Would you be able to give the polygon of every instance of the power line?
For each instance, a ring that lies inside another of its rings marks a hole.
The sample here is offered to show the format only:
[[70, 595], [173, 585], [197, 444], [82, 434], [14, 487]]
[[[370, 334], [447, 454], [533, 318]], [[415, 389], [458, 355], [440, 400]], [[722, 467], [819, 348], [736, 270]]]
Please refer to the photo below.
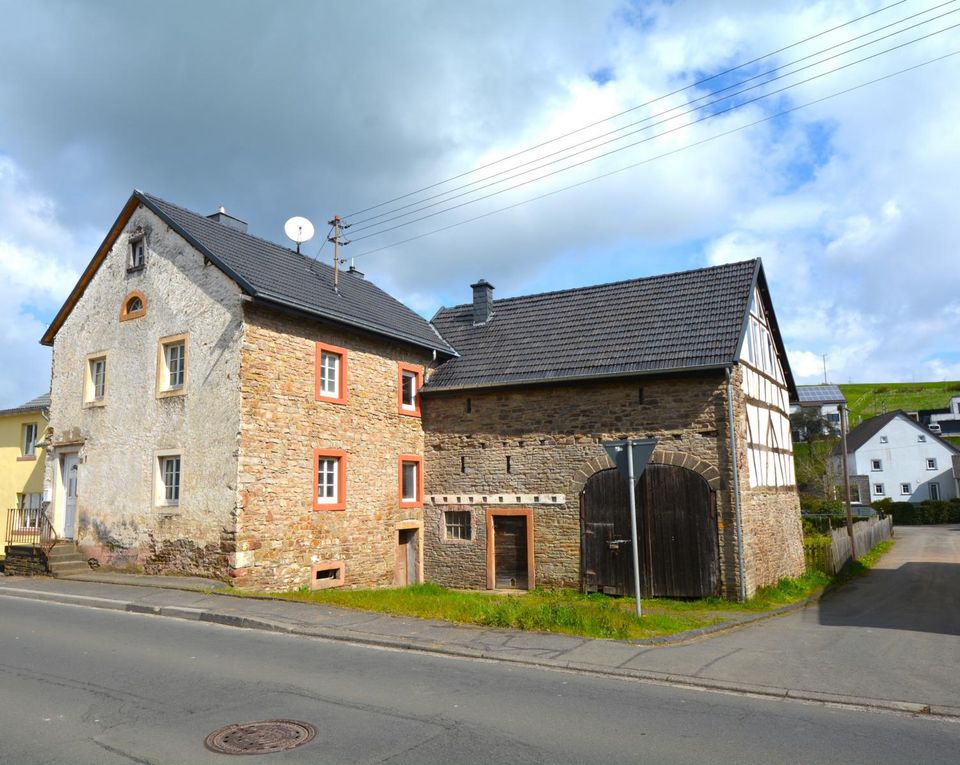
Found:
[[820, 37], [907, 2], [907, 0], [899, 0], [890, 4], [813, 35], [700, 80], [638, 105], [609, 116], [561, 135], [464, 172], [386, 201], [346, 215], [344, 219], [350, 218], [406, 198], [508, 160], [542, 147], [624, 115], [724, 76]]
[[[519, 188], [629, 149], [691, 126], [717, 117], [770, 97], [779, 94], [863, 62], [956, 28], [960, 25], [955, 24], [843, 65], [800, 81], [769, 92], [694, 120], [598, 155], [549, 172], [542, 175], [484, 195], [480, 196], [378, 231], [354, 238], [353, 242], [360, 241], [437, 216], [442, 214]], [[531, 172], [527, 171], [488, 185], [496, 185]], [[474, 193], [486, 187], [482, 187], [468, 193]], [[586, 153], [582, 151], [576, 154]]]
[[411, 237], [360, 253], [351, 257], [358, 258], [405, 244], [473, 222], [558, 194], [564, 191], [583, 186], [649, 163], [708, 143], [806, 108], [941, 61], [960, 54], [960, 49], [912, 66], [882, 76], [767, 116], [750, 123], [722, 132], [718, 134], [603, 174], [514, 203], [506, 206]]
[[[674, 107], [600, 135], [493, 174], [368, 218], [353, 222], [354, 234], [380, 226], [511, 180], [557, 163], [619, 141], [628, 137], [701, 110], [827, 62], [960, 11], [955, 9], [817, 61], [708, 102], [608, 140], [596, 143], [602, 139], [691, 105], [782, 69], [873, 34], [922, 14], [914, 15], [788, 63], [695, 99], [685, 104]], [[543, 162], [537, 166], [459, 194], [453, 193], [468, 188], [527, 166]], [[411, 207], [417, 208], [366, 226], [362, 224]], [[923, 14], [958, 1], [950, 0], [942, 5], [926, 10]], [[566, 155], [547, 162], [543, 161], [559, 154]], [[592, 143], [588, 148], [573, 152], [572, 150]], [[423, 204], [435, 199], [440, 200], [429, 204]]]

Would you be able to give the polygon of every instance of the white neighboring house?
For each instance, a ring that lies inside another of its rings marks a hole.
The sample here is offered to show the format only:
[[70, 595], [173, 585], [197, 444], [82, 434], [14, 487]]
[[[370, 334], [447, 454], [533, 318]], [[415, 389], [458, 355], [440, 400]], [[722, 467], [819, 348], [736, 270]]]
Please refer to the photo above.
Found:
[[[847, 437], [848, 467], [852, 483], [859, 488], [862, 502], [866, 503], [887, 498], [897, 501], [921, 502], [930, 499], [948, 499], [958, 496], [958, 488], [955, 472], [955, 457], [960, 454], [960, 449], [929, 431], [901, 410], [867, 419], [851, 432]], [[835, 475], [842, 475], [841, 451], [838, 445], [831, 457]]]

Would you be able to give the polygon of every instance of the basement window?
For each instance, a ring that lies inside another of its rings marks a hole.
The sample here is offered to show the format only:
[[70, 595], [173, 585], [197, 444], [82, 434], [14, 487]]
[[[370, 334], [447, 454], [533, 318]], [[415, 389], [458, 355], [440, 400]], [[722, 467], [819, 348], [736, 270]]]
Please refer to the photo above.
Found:
[[344, 583], [344, 562], [340, 561], [327, 561], [311, 565], [310, 582], [310, 588], [316, 590], [342, 586]]

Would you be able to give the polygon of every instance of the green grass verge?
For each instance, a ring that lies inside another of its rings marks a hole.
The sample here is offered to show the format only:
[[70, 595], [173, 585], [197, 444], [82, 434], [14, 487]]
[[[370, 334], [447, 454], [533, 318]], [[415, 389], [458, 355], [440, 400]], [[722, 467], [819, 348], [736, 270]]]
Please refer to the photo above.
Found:
[[847, 400], [850, 411], [850, 428], [856, 427], [861, 418], [866, 419], [880, 413], [901, 409], [908, 411], [923, 409], [945, 408], [952, 396], [960, 394], [960, 381], [947, 382], [846, 384], [839, 386]]
[[589, 637], [625, 640], [664, 636], [734, 620], [750, 613], [770, 610], [803, 600], [829, 584], [830, 578], [819, 572], [811, 571], [796, 579], [784, 579], [776, 586], [763, 589], [743, 605], [722, 599], [684, 600], [655, 599], [642, 601], [643, 615], [638, 621], [634, 612], [634, 600], [627, 598], [614, 598], [599, 594], [584, 594], [570, 590], [536, 590], [518, 595], [451, 590], [432, 583], [393, 589], [300, 591], [272, 594], [272, 597], [372, 611], [394, 615], [436, 619], [464, 624], [560, 633]]

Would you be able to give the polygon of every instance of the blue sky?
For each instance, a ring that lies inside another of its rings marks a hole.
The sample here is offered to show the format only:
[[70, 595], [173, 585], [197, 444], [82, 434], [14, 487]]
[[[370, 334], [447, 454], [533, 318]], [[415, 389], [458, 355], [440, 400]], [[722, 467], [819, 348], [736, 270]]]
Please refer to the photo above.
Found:
[[[960, 271], [955, 264], [960, 231], [954, 189], [960, 169], [960, 95], [949, 84], [960, 76], [960, 55], [825, 101], [831, 94], [960, 49], [955, 29], [801, 85], [798, 81], [881, 49], [956, 24], [960, 13], [737, 97], [739, 101], [791, 84], [788, 91], [693, 125], [683, 112], [716, 89], [790, 62], [939, 4], [911, 0], [701, 86], [696, 81], [881, 8], [882, 2], [575, 2], [334, 2], [233, 0], [75, 3], [64, 0], [0, 2], [0, 212], [0, 370], [0, 408], [31, 398], [48, 385], [50, 356], [37, 342], [134, 186], [203, 213], [224, 206], [262, 237], [283, 242], [282, 223], [293, 214], [311, 217], [322, 236], [326, 221], [491, 162], [630, 108], [624, 115], [496, 167], [494, 171], [643, 119], [648, 131], [586, 155], [591, 163], [346, 248], [345, 255], [386, 247], [356, 261], [366, 275], [424, 314], [469, 299], [469, 283], [482, 276], [508, 296], [636, 277], [762, 256], [794, 372], [801, 381], [818, 382], [824, 353], [832, 381], [960, 379]], [[393, 243], [634, 164], [631, 169], [401, 246]], [[882, 34], [960, 8], [960, 3], [888, 28]], [[597, 154], [669, 130], [662, 136], [601, 159]], [[775, 113], [819, 100], [817, 104], [774, 118]]]

